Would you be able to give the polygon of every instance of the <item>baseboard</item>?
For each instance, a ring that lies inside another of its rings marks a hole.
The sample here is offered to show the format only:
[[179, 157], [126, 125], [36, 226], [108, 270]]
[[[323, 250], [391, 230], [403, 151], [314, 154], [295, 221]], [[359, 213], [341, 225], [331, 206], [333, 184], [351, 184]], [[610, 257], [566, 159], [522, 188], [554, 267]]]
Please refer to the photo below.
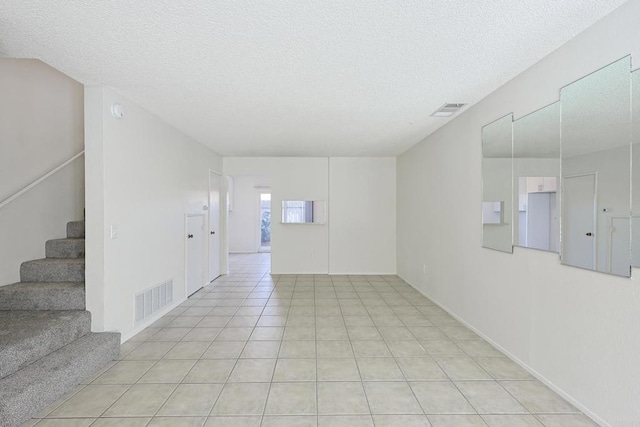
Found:
[[270, 274], [277, 275], [313, 275], [336, 276], [397, 276], [397, 273], [381, 272], [362, 272], [358, 273], [350, 272], [329, 272], [331, 273], [323, 272], [284, 272], [286, 273], [278, 272], [273, 272]]
[[126, 342], [161, 318], [187, 300], [187, 298], [183, 298], [159, 310], [143, 322], [137, 325], [132, 331], [125, 333], [121, 333], [121, 344]]
[[430, 300], [458, 321], [488, 342], [510, 359], [528, 372], [534, 377], [551, 389], [581, 411], [588, 417], [602, 427], [611, 427], [611, 425], [590, 410], [547, 378], [512, 354], [496, 342], [470, 324], [441, 303], [421, 290], [406, 279], [401, 274], [397, 273], [397, 275], [419, 293]]
[[398, 274], [395, 272], [370, 272], [372, 271], [364, 272], [337, 272], [333, 271], [335, 272], [330, 272], [329, 275], [348, 276], [395, 276]]

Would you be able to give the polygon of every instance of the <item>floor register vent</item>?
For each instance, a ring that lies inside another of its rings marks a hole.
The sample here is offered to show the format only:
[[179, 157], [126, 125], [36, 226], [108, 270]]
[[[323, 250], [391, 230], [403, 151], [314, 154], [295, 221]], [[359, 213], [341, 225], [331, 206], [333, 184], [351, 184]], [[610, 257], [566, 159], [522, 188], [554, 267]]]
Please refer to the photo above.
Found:
[[135, 295], [135, 324], [139, 323], [167, 305], [173, 301], [173, 280], [169, 280], [160, 284], [139, 293]]

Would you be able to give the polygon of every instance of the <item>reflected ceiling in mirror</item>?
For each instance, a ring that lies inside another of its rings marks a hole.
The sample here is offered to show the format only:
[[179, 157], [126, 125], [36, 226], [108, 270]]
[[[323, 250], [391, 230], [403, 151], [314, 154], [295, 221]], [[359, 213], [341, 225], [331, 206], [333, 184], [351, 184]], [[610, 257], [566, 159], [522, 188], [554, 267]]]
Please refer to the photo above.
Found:
[[631, 223], [630, 218], [630, 157], [631, 153], [630, 124], [631, 87], [630, 82], [630, 57], [626, 57], [561, 89], [562, 178], [561, 259], [563, 264], [624, 276], [630, 276]]
[[511, 219], [512, 217], [513, 189], [512, 185], [513, 115], [510, 114], [483, 127], [482, 132], [482, 150], [483, 154], [482, 167], [482, 211], [483, 233], [482, 237], [483, 247], [508, 252], [513, 252], [513, 240]]
[[560, 103], [556, 102], [519, 119], [514, 122], [513, 165], [514, 188], [517, 205], [514, 205], [513, 222], [514, 245], [555, 252], [559, 252], [559, 215], [558, 182], [560, 174]]

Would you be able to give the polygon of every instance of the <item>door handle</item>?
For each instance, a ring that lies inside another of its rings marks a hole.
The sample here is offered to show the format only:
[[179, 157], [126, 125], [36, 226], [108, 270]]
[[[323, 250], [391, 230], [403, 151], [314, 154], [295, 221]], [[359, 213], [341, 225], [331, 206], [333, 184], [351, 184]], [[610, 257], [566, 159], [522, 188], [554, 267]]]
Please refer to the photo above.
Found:
[[188, 238], [192, 238], [195, 236], [192, 234], [188, 234], [187, 238], [188, 236]]
[[591, 232], [587, 232], [586, 235], [587, 236], [591, 237], [592, 235], [592, 233]]
[[210, 233], [211, 235], [215, 235], [215, 231], [211, 231]]

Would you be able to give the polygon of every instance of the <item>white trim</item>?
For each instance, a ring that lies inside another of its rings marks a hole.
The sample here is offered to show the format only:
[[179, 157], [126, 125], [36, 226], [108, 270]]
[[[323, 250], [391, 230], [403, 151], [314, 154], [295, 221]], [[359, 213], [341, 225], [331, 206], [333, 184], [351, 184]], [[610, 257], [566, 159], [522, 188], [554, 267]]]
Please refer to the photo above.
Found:
[[[272, 198], [271, 187], [267, 186], [253, 186], [256, 190], [257, 196], [257, 242], [256, 253], [271, 253], [271, 243], [268, 251], [262, 250], [261, 231], [262, 214], [261, 203], [261, 194], [269, 194], [270, 198], [270, 211], [271, 225], [273, 224], [273, 202]], [[271, 231], [271, 226], [270, 227], [270, 233]]]
[[215, 174], [219, 177], [218, 194], [218, 230], [215, 232], [219, 233], [219, 250], [218, 269], [220, 273], [216, 278], [210, 280], [211, 274], [211, 240], [210, 236], [211, 228], [211, 213], [208, 214], [207, 221], [208, 229], [205, 235], [207, 239], [207, 268], [206, 266], [207, 276], [205, 282], [210, 283], [218, 277], [223, 275], [222, 261], [223, 257], [222, 242], [224, 237], [222, 232], [223, 228], [222, 208], [223, 202], [222, 192], [223, 194], [224, 180], [222, 174], [212, 169], [209, 169], [208, 180], [208, 206], [211, 210], [211, 174]]
[[7, 198], [0, 203], [0, 209], [7, 205], [22, 195], [38, 185], [59, 171], [67, 166], [86, 152], [84, 150], [70, 158], [61, 164], [42, 176], [20, 190]]
[[533, 368], [528, 365], [512, 354], [503, 347], [473, 326], [435, 299], [429, 296], [424, 292], [412, 284], [401, 275], [397, 274], [402, 280], [422, 295], [430, 300], [458, 321], [485, 340], [510, 359], [528, 372], [537, 379], [570, 403], [599, 425], [605, 427], [611, 427], [611, 425], [605, 421], [555, 384]]

